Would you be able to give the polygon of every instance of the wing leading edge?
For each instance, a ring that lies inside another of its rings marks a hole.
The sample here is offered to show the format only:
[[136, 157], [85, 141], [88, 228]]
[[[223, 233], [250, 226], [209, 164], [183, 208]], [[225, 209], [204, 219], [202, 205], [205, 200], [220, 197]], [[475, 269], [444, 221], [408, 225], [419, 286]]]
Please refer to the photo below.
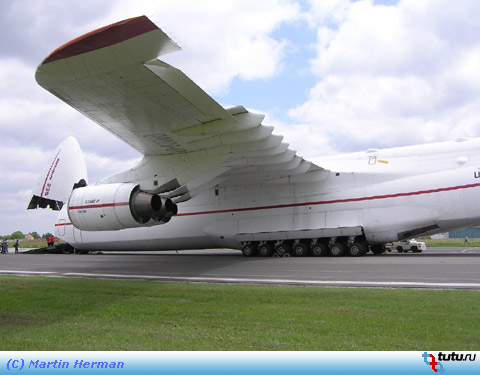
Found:
[[[180, 201], [188, 199], [208, 186], [264, 182], [320, 170], [318, 167], [298, 156], [282, 142], [282, 137], [272, 134], [273, 128], [262, 125], [264, 116], [250, 113], [242, 106], [226, 109], [221, 106], [179, 70], [155, 58], [180, 49], [171, 39], [145, 16], [141, 16], [116, 23], [84, 35], [60, 47], [47, 57], [37, 69], [36, 80], [41, 86], [145, 155], [139, 165], [132, 170], [113, 176], [102, 182], [141, 180], [142, 189], [166, 193]], [[139, 177], [139, 170], [148, 171]]]

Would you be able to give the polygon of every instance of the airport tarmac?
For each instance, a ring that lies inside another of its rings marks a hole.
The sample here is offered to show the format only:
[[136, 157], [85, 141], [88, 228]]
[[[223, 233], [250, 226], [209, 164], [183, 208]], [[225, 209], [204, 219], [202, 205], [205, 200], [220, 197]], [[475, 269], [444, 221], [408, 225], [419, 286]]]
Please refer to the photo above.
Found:
[[248, 258], [243, 256], [240, 251], [226, 250], [208, 250], [156, 252], [107, 252], [95, 254], [0, 254], [0, 275], [24, 275], [35, 276], [133, 279], [162, 281], [297, 285], [359, 287], [423, 288], [460, 289], [480, 289], [480, 248], [465, 248], [430, 248], [420, 254], [394, 252], [377, 255], [368, 254], [362, 257], [326, 257]]

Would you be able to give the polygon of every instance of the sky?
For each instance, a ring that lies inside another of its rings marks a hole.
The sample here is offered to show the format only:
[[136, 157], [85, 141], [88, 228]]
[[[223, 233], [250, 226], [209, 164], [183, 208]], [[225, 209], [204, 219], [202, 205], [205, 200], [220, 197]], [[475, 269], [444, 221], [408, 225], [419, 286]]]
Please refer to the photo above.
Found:
[[145, 14], [182, 47], [182, 51], [161, 57], [167, 62], [179, 68], [222, 105], [243, 105], [251, 111], [266, 114], [264, 124], [273, 126], [300, 155], [307, 159], [333, 154], [392, 147], [480, 136], [480, 2], [476, 0], [301, 0], [154, 0], [81, 0], [0, 0], [0, 174], [0, 236], [16, 231], [45, 233], [53, 231], [56, 213], [49, 210], [26, 210], [35, 184], [57, 145], [67, 136], [76, 136], [85, 155], [90, 183], [135, 165], [142, 158], [140, 154], [38, 86], [34, 78], [36, 66], [58, 46], [89, 31], [126, 18]]

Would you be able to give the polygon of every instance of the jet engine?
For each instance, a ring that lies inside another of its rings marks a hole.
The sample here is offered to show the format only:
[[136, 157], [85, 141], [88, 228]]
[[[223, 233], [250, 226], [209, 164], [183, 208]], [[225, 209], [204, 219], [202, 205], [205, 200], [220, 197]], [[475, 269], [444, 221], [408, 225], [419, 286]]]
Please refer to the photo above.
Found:
[[68, 215], [73, 225], [80, 230], [91, 231], [106, 231], [162, 224], [167, 222], [178, 212], [178, 208], [170, 199], [146, 192], [140, 190], [140, 186], [133, 183], [119, 183], [115, 184], [96, 185], [77, 188], [73, 190], [68, 203]]

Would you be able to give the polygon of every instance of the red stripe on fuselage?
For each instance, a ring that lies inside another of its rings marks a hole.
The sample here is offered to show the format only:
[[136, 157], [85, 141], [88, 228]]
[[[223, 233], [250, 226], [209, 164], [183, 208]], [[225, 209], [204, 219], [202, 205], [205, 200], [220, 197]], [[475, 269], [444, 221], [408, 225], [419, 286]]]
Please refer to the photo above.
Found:
[[[389, 194], [354, 198], [349, 198], [329, 200], [287, 204], [251, 207], [225, 209], [221, 210], [205, 211], [182, 213], [175, 215], [177, 217], [228, 213], [264, 210], [278, 209], [300, 207], [321, 205], [367, 201], [404, 197], [422, 195], [445, 192], [473, 188], [480, 187], [480, 183], [474, 183], [476, 184], [471, 184], [449, 187], [417, 191], [413, 192]], [[94, 205], [76, 206], [69, 207], [70, 210], [77, 209], [100, 208], [122, 206], [128, 205], [128, 202], [122, 202], [120, 203], [114, 203]]]
[[79, 210], [93, 208], [101, 208], [114, 207], [125, 206], [129, 205], [129, 202], [119, 202], [115, 203], [95, 204], [90, 205], [76, 206], [71, 206], [70, 205], [69, 210]]
[[331, 204], [346, 203], [394, 198], [412, 196], [452, 191], [471, 188], [480, 187], [480, 183], [470, 184], [466, 185], [434, 189], [418, 191], [414, 192], [390, 194], [373, 196], [366, 197], [350, 198], [319, 201], [300, 203], [287, 204], [279, 205], [263, 206], [243, 208], [229, 209], [212, 211], [181, 213], [174, 216], [178, 217], [183, 216], [189, 216], [211, 214], [226, 213], [250, 211], [263, 210], [277, 209], [299, 207], [321, 205]]
[[70, 221], [69, 223], [63, 222], [65, 223], [57, 223], [56, 222], [55, 227], [64, 226], [73, 225]]

